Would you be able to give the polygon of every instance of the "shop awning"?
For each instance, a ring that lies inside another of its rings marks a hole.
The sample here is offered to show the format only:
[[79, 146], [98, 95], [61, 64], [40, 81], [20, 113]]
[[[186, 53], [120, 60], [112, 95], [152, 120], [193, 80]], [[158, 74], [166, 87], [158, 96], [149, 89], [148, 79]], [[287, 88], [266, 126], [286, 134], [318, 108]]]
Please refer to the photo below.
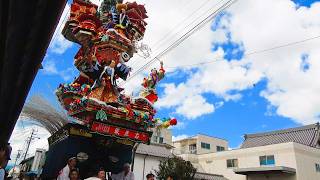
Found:
[[260, 167], [244, 168], [237, 168], [233, 170], [236, 174], [248, 175], [253, 174], [295, 174], [296, 172], [297, 171], [293, 168], [282, 166], [264, 166]]

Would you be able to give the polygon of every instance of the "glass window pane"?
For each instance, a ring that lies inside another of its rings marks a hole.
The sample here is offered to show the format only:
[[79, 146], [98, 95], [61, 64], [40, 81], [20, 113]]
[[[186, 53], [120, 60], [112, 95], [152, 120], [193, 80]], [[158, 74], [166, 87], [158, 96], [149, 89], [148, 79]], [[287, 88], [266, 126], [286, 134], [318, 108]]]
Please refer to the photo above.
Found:
[[260, 165], [267, 165], [266, 162], [266, 156], [262, 156], [258, 157], [260, 158]]
[[202, 142], [201, 143], [201, 148], [208, 149], [210, 149], [210, 144]]
[[238, 160], [236, 159], [228, 159], [227, 162], [227, 168], [236, 167], [238, 167]]
[[316, 172], [320, 172], [320, 164], [315, 163], [317, 164], [315, 164], [316, 168]]
[[164, 138], [163, 137], [159, 137], [159, 143], [163, 143]]
[[216, 147], [218, 152], [220, 151], [224, 151], [225, 149], [225, 148], [221, 146], [218, 146]]
[[269, 156], [267, 156], [267, 165], [274, 165], [275, 164], [275, 160], [273, 155]]
[[232, 167], [232, 162], [229, 158], [229, 160], [227, 160], [227, 166], [228, 168]]
[[154, 136], [153, 139], [153, 141], [157, 143], [157, 136]]

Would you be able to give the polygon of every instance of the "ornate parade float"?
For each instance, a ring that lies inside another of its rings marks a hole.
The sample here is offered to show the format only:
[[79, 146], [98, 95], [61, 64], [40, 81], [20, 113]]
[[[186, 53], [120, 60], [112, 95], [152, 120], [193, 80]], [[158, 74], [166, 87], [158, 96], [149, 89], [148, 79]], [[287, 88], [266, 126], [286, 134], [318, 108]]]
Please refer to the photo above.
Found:
[[[71, 5], [70, 16], [66, 23], [62, 32], [65, 38], [81, 46], [74, 58], [74, 64], [81, 74], [71, 83], [62, 84], [58, 87], [56, 94], [62, 106], [77, 123], [68, 124], [49, 138], [49, 150], [43, 174], [47, 177], [54, 177], [65, 164], [66, 160], [72, 156], [76, 156], [80, 162], [80, 167], [87, 170], [94, 165], [102, 167], [111, 172], [118, 172], [124, 163], [133, 163], [132, 159], [137, 143], [149, 144], [152, 133], [152, 128], [167, 127], [178, 122], [174, 119], [168, 119], [164, 123], [154, 118], [156, 111], [153, 105], [158, 99], [155, 87], [165, 74], [162, 62], [159, 69], [152, 69], [150, 75], [142, 80], [141, 92], [138, 97], [132, 97], [124, 94], [123, 89], [116, 84], [118, 79], [126, 80], [131, 70], [126, 64], [137, 51], [137, 44], [143, 38], [147, 23], [144, 21], [147, 17], [145, 7], [135, 2], [123, 2], [119, 0], [103, 0], [100, 8], [88, 0], [73, 0]], [[83, 178], [89, 174], [82, 174]]]

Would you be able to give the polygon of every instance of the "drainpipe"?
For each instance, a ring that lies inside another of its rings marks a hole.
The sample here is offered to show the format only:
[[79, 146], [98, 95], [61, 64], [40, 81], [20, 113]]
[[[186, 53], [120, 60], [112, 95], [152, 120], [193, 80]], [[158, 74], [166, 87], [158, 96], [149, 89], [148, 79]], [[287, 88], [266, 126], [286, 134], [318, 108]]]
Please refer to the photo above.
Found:
[[145, 161], [148, 155], [147, 153], [144, 158], [143, 167], [143, 180], [145, 179]]
[[133, 146], [132, 153], [132, 160], [131, 167], [131, 171], [133, 171], [134, 167], [134, 162], [137, 148], [138, 148], [139, 143], [137, 143]]

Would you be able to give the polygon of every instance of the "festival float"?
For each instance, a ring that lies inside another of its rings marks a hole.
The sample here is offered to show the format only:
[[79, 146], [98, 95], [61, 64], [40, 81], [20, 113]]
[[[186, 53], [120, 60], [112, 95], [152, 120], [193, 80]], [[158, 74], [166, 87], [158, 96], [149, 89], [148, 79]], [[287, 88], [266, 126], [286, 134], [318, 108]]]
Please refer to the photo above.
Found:
[[[66, 39], [78, 44], [80, 48], [74, 58], [74, 64], [80, 74], [72, 83], [61, 84], [56, 90], [56, 94], [61, 105], [76, 122], [68, 124], [49, 137], [49, 149], [43, 173], [44, 177], [55, 177], [60, 169], [64, 167], [68, 158], [76, 156], [79, 161], [79, 166], [82, 177], [88, 177], [88, 170], [94, 166], [104, 167], [109, 172], [118, 173], [124, 163], [131, 163], [138, 143], [149, 144], [152, 133], [152, 128], [166, 128], [177, 123], [177, 119], [166, 119], [162, 121], [154, 117], [156, 113], [154, 105], [158, 98], [156, 90], [157, 83], [164, 77], [165, 73], [162, 62], [158, 69], [152, 69], [150, 75], [141, 81], [141, 90], [138, 96], [134, 97], [124, 94], [124, 89], [118, 86], [117, 82], [118, 78], [126, 81], [131, 70], [127, 63], [137, 51], [137, 43], [143, 39], [147, 24], [145, 20], [148, 16], [145, 7], [135, 2], [126, 2], [111, 0], [103, 0], [100, 7], [87, 0], [73, 0], [70, 9], [70, 16], [63, 29], [62, 33]], [[84, 173], [81, 169], [86, 169]]]

